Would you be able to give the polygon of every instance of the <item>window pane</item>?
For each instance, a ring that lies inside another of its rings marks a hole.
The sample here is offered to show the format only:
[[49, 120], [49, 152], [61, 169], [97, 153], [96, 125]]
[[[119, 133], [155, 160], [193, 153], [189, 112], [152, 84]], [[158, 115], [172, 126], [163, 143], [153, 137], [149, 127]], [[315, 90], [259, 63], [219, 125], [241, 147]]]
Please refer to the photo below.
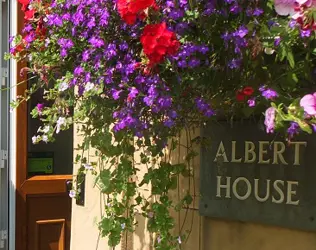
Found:
[[28, 150], [29, 154], [28, 159], [28, 176], [41, 175], [72, 174], [73, 166], [73, 127], [66, 131], [61, 131], [55, 138], [57, 139], [53, 142], [48, 143], [42, 142], [34, 145], [32, 142], [32, 136], [37, 135], [37, 131], [40, 126], [42, 126], [42, 122], [38, 119], [33, 119], [30, 114], [31, 110], [39, 103], [46, 103], [42, 98], [43, 90], [38, 90], [32, 97], [28, 104]]

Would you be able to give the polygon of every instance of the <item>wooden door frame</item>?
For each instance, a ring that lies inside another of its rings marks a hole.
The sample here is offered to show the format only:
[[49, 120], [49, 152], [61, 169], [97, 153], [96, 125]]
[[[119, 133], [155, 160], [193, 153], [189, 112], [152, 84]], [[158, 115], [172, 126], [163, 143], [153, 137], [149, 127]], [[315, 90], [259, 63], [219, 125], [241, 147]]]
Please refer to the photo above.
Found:
[[[35, 176], [27, 179], [27, 168], [28, 146], [28, 107], [26, 102], [22, 102], [16, 110], [16, 121], [17, 119], [16, 129], [16, 189], [15, 234], [16, 250], [34, 250], [32, 249], [27, 249], [27, 195], [50, 194], [67, 193], [65, 182], [70, 179], [72, 179], [72, 175], [39, 176]], [[17, 30], [20, 35], [24, 25], [24, 14], [21, 10], [21, 4], [18, 4], [17, 17]], [[26, 62], [19, 62], [17, 65], [17, 83], [27, 80], [26, 75], [21, 75], [20, 72], [22, 68], [26, 66]], [[17, 84], [17, 96], [23, 96], [27, 87], [27, 83]]]

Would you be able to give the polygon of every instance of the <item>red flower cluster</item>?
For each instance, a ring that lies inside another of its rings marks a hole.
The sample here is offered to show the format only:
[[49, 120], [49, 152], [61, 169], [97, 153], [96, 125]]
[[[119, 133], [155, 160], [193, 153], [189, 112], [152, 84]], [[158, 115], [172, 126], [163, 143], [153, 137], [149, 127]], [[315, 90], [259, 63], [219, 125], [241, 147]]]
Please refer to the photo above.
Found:
[[28, 6], [30, 2], [30, 0], [18, 0], [18, 2], [22, 4], [22, 11], [26, 11]]
[[237, 101], [241, 101], [239, 102], [245, 101], [246, 98], [250, 96], [254, 93], [254, 89], [252, 87], [248, 86], [246, 88], [245, 86], [242, 90], [238, 90], [236, 96]]
[[[28, 31], [24, 31], [23, 33], [24, 35], [21, 43], [17, 45], [13, 48], [11, 50], [13, 55], [17, 55], [16, 54], [24, 51], [26, 47], [26, 45], [28, 45], [34, 41], [35, 39], [39, 39], [43, 40], [45, 39], [47, 34], [47, 30], [44, 26], [43, 16], [37, 19], [33, 19], [36, 12], [36, 8], [31, 8], [30, 4], [31, 0], [18, 0], [18, 1], [22, 6], [21, 10], [24, 12], [24, 23], [27, 24], [31, 24], [34, 29], [35, 27], [35, 30]], [[40, 0], [34, 0], [39, 4], [40, 4]]]
[[141, 36], [140, 40], [142, 44], [145, 55], [147, 56], [149, 60], [151, 65], [153, 65], [160, 62], [164, 59], [166, 55], [172, 55], [176, 53], [180, 46], [180, 42], [177, 39], [174, 32], [168, 30], [165, 22], [160, 24], [152, 24], [145, 26], [144, 30]]
[[21, 3], [22, 4], [22, 8], [21, 8], [24, 13], [25, 16], [24, 17], [25, 20], [30, 20], [34, 18], [35, 11], [34, 9], [30, 9], [28, 8], [30, 3], [30, 0], [18, 0], [20, 4]]
[[157, 8], [156, 4], [154, 0], [118, 0], [117, 5], [119, 14], [126, 23], [130, 25], [134, 24], [136, 21], [137, 15], [140, 19], [144, 19], [146, 17], [145, 10], [150, 7], [152, 7]]

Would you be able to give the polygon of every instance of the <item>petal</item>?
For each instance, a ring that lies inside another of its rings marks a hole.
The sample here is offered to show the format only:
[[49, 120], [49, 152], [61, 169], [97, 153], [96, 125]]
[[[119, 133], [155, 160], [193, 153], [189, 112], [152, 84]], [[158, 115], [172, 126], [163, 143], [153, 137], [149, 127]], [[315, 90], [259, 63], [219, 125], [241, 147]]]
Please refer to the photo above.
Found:
[[305, 112], [309, 115], [316, 115], [316, 106], [305, 106], [304, 109]]
[[275, 4], [275, 10], [278, 14], [282, 16], [286, 16], [290, 14], [291, 15], [295, 14], [294, 6], [295, 0], [291, 1], [276, 1]]
[[307, 106], [314, 106], [316, 103], [315, 96], [311, 94], [307, 94], [309, 95], [305, 95], [300, 101], [300, 106], [304, 107]]
[[306, 95], [302, 98], [300, 102], [300, 106], [303, 107], [305, 112], [310, 115], [316, 115], [316, 93], [312, 94], [314, 95], [310, 94]]

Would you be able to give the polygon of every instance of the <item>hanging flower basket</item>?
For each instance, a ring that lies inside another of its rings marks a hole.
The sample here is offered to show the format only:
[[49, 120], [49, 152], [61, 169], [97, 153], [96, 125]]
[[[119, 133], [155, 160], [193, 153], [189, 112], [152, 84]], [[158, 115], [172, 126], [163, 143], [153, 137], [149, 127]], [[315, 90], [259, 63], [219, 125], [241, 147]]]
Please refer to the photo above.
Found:
[[[121, 232], [133, 229], [135, 222], [135, 205], [141, 207], [141, 213], [150, 220], [149, 231], [157, 233], [156, 249], [177, 249], [185, 235], [172, 235], [173, 222], [168, 209], [176, 206], [168, 197], [168, 190], [174, 187], [174, 176], [187, 173], [187, 164], [196, 154], [190, 153], [184, 165], [173, 165], [166, 161], [159, 161], [165, 154], [166, 147], [175, 148], [178, 142], [175, 138], [184, 129], [188, 129], [222, 117], [226, 119], [246, 119], [253, 116], [263, 116], [266, 133], [280, 132], [290, 139], [298, 132], [312, 133], [315, 128], [316, 116], [315, 27], [314, 21], [316, 2], [311, 0], [242, 1], [236, 0], [217, 1], [213, 0], [119, 0], [115, 1], [105, 0], [19, 0], [24, 13], [25, 25], [21, 33], [10, 39], [11, 45], [9, 58], [28, 61], [27, 73], [37, 76], [38, 80], [24, 96], [18, 98], [11, 106], [15, 107], [39, 89], [45, 89], [43, 98], [53, 103], [48, 106], [38, 104], [32, 112], [33, 116], [43, 121], [43, 126], [33, 138], [34, 143], [45, 143], [53, 139], [54, 135], [76, 123], [83, 124], [81, 131], [84, 136], [83, 150], [89, 145], [97, 150], [99, 158], [110, 166], [99, 174], [98, 181], [101, 192], [108, 195], [108, 205], [100, 227], [103, 236], [109, 236], [109, 244], [113, 246], [119, 243]], [[141, 151], [141, 164], [151, 164], [141, 184], [130, 181], [130, 177], [138, 174], [137, 163], [130, 159], [136, 151]], [[138, 193], [140, 185], [155, 182], [157, 201], [152, 203]], [[78, 156], [77, 163], [82, 165], [81, 171], [89, 171], [96, 165]], [[186, 196], [180, 207], [186, 207], [193, 200]], [[129, 211], [129, 216], [125, 216], [124, 211]]]

